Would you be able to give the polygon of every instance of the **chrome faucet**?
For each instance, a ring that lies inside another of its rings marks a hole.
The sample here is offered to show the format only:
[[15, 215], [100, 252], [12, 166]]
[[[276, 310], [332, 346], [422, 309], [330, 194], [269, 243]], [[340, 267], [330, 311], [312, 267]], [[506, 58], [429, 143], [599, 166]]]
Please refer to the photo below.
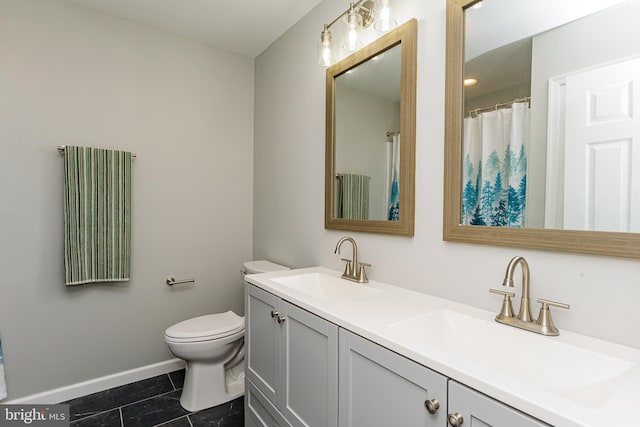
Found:
[[569, 305], [539, 298], [537, 300], [541, 307], [538, 318], [535, 322], [532, 317], [530, 305], [530, 273], [528, 264], [524, 257], [516, 256], [509, 261], [506, 271], [503, 286], [514, 287], [514, 282], [513, 277], [516, 267], [520, 264], [522, 272], [522, 293], [518, 315], [514, 316], [511, 298], [515, 296], [515, 293], [492, 289], [488, 290], [492, 293], [499, 294], [504, 296], [503, 303], [499, 313], [495, 319], [497, 322], [545, 335], [554, 336], [559, 335], [559, 331], [552, 322], [549, 306], [553, 306], [566, 309], [570, 309]]
[[346, 262], [345, 269], [342, 278], [360, 283], [367, 283], [368, 279], [366, 275], [364, 267], [372, 265], [365, 263], [359, 263], [357, 256], [357, 244], [353, 238], [347, 236], [340, 238], [333, 253], [340, 254], [341, 245], [346, 241], [349, 241], [352, 246], [353, 254], [352, 259], [341, 258]]

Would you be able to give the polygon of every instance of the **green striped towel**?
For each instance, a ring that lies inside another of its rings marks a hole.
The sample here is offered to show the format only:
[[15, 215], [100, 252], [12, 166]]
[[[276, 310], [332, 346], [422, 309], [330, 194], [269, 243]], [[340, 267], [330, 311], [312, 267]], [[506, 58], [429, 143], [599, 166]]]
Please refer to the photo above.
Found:
[[95, 282], [126, 281], [130, 279], [131, 229], [131, 170], [132, 154], [128, 152], [84, 147], [65, 146], [64, 232], [65, 236], [65, 284], [72, 285]]
[[365, 220], [369, 218], [369, 183], [370, 177], [364, 175], [350, 174], [345, 173], [339, 175], [340, 179], [340, 200], [341, 218], [357, 220]]

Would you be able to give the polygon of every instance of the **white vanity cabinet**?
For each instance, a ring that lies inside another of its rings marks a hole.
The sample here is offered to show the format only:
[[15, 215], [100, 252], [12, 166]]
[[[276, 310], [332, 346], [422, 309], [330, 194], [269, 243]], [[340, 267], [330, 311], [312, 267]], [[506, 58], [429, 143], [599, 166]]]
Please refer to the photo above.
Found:
[[247, 425], [264, 426], [322, 426], [337, 427], [338, 406], [338, 326], [327, 321], [250, 284], [245, 284], [246, 341], [245, 355], [247, 386]]
[[418, 426], [422, 427], [445, 426], [447, 421], [447, 378], [404, 357], [344, 329], [340, 329], [339, 341], [340, 347], [340, 369], [339, 392], [340, 400], [339, 427], [361, 427]]
[[548, 427], [549, 425], [527, 415], [500, 402], [486, 396], [453, 380], [449, 380], [448, 389], [448, 421], [450, 426], [455, 427], [459, 426], [466, 427]]

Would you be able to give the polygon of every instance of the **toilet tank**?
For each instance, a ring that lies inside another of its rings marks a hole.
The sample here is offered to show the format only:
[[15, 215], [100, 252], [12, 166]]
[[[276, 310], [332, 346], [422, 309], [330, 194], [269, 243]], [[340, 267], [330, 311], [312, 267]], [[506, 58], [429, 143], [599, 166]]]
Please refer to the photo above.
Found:
[[288, 270], [291, 268], [284, 266], [269, 261], [263, 260], [257, 260], [255, 261], [250, 261], [244, 262], [243, 267], [244, 267], [241, 273], [243, 276], [247, 274], [263, 273], [277, 271]]

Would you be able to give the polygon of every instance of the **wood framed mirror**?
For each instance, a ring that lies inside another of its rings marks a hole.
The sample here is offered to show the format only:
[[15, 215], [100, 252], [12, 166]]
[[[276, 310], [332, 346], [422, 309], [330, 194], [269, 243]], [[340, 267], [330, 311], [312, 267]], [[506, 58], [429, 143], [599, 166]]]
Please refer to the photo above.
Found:
[[[577, 97], [586, 101], [579, 111], [567, 103], [562, 116], [555, 113], [554, 90], [566, 86], [569, 95], [568, 80], [596, 69], [601, 71], [624, 62], [633, 62], [635, 67], [640, 64], [640, 37], [631, 16], [638, 16], [640, 8], [637, 2], [620, 0], [605, 1], [595, 9], [553, 25], [535, 33], [516, 37], [518, 42], [529, 36], [530, 92], [524, 100], [530, 110], [530, 149], [522, 195], [527, 217], [516, 227], [493, 225], [487, 218], [475, 217], [469, 199], [485, 197], [483, 177], [469, 182], [469, 172], [479, 166], [468, 160], [468, 146], [463, 145], [472, 139], [465, 130], [466, 121], [472, 114], [468, 106], [470, 89], [463, 88], [466, 73], [482, 50], [470, 55], [480, 37], [472, 32], [481, 27], [479, 20], [469, 23], [478, 0], [447, 0], [444, 213], [443, 240], [451, 241], [634, 258], [640, 258], [640, 224], [638, 172], [629, 153], [640, 150], [640, 138], [630, 135], [613, 138], [623, 142], [616, 147], [606, 141], [587, 141], [577, 150], [588, 157], [581, 170], [570, 169], [568, 158], [574, 156], [569, 145], [581, 140], [569, 124], [569, 116], [590, 120], [588, 134], [596, 134], [595, 126], [597, 121], [628, 121], [637, 134], [640, 129], [638, 118], [639, 97], [637, 68], [632, 68], [632, 83], [607, 83], [599, 89], [589, 89]], [[508, 0], [512, 8], [501, 16], [487, 8], [483, 14], [493, 13], [491, 23], [496, 32], [506, 33], [501, 26], [507, 20], [520, 26], [533, 20], [531, 14], [521, 20], [514, 11], [526, 13], [525, 0]], [[555, 8], [545, 13], [550, 17], [575, 12], [576, 7], [562, 7], [563, 0], [542, 3]], [[500, 187], [503, 193], [512, 191], [517, 199], [518, 185], [497, 185], [495, 178], [486, 178], [487, 189]], [[590, 189], [591, 193], [576, 199], [569, 187], [577, 176], [579, 192]], [[493, 56], [494, 73], [505, 66]], [[567, 43], [581, 33], [579, 48]], [[589, 57], [597, 50], [603, 52], [594, 62]], [[559, 135], [564, 138], [562, 145], [550, 142]], [[542, 68], [551, 69], [552, 60], [555, 70], [540, 74]], [[577, 222], [569, 212], [574, 210], [580, 216]], [[498, 212], [502, 207], [495, 205], [488, 212]], [[501, 101], [494, 101], [496, 111], [501, 108]], [[569, 66], [566, 58], [579, 63]], [[543, 5], [538, 1], [533, 7], [540, 9]], [[494, 46], [488, 53], [498, 54]], [[507, 46], [507, 41], [501, 41], [500, 47]], [[563, 61], [564, 70], [556, 65]], [[500, 1], [491, 0], [486, 6]]]
[[325, 229], [331, 229], [412, 236], [414, 231], [416, 87], [417, 61], [417, 21], [412, 19], [327, 69], [326, 74], [326, 146], [325, 169]]

